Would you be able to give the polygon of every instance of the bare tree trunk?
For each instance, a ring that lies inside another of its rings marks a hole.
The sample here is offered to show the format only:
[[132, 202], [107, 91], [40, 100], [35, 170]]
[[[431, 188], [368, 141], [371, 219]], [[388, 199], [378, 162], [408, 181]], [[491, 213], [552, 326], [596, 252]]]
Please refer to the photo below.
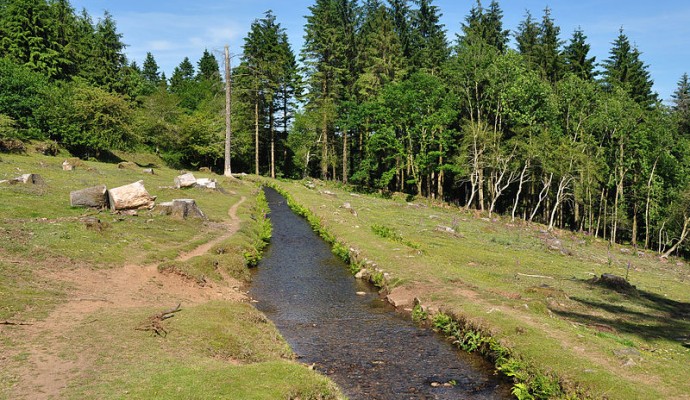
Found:
[[443, 162], [443, 147], [442, 143], [439, 143], [439, 165], [440, 169], [438, 174], [437, 189], [438, 199], [443, 200], [444, 195], [443, 191], [444, 177], [444, 172], [442, 168]]
[[518, 206], [521, 194], [525, 180], [526, 173], [529, 168], [530, 162], [531, 161], [527, 160], [524, 165], [519, 178], [519, 184], [511, 214], [511, 221], [515, 222], [515, 216], [516, 210]]
[[348, 134], [347, 130], [343, 130], [343, 144], [342, 167], [343, 175], [342, 180], [344, 184], [348, 184], [348, 156], [349, 152], [348, 145]]
[[659, 157], [657, 157], [653, 165], [652, 171], [651, 171], [647, 186], [647, 195], [645, 209], [645, 241], [644, 246], [646, 250], [649, 245], [650, 227], [649, 229], [650, 215], [650, 209], [653, 179], [658, 161]]
[[665, 258], [670, 256], [684, 241], [690, 232], [690, 217], [684, 216], [684, 222], [681, 234], [677, 242], [660, 257]]
[[271, 143], [270, 144], [271, 148], [270, 149], [270, 159], [271, 157], [270, 164], [270, 172], [271, 178], [275, 179], [275, 132], [274, 123], [273, 110], [273, 106], [270, 106], [269, 111], [270, 112], [269, 119]]
[[259, 176], [259, 112], [258, 93], [255, 99], [255, 174]]
[[485, 211], [484, 200], [484, 172], [482, 168], [481, 167], [478, 171], [478, 200], [480, 205], [480, 209], [482, 212]]
[[542, 202], [548, 195], [553, 176], [553, 173], [551, 173], [548, 178], [542, 178], [543, 184], [544, 184], [540, 192], [538, 201], [534, 208], [532, 213], [529, 219], [529, 222], [532, 222], [539, 209]]
[[554, 228], [554, 223], [557, 212], [565, 196], [565, 191], [569, 185], [573, 178], [568, 174], [561, 178], [559, 182], [555, 200], [553, 206], [549, 222], [548, 229], [551, 230]]

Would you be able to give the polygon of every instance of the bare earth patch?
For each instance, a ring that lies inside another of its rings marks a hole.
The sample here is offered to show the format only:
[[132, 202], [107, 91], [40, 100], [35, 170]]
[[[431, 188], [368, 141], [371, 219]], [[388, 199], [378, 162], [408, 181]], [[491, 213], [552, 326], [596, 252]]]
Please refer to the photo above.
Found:
[[[25, 367], [21, 368], [13, 378], [16, 383], [11, 389], [11, 399], [43, 399], [59, 397], [62, 389], [81, 371], [88, 370], [97, 356], [83, 351], [70, 359], [60, 356], [68, 351], [71, 345], [71, 332], [89, 317], [101, 310], [118, 311], [146, 307], [167, 309], [181, 302], [183, 307], [218, 299], [234, 301], [247, 301], [245, 293], [240, 291], [241, 283], [227, 276], [222, 284], [209, 283], [202, 287], [175, 274], [161, 274], [155, 265], [126, 265], [116, 269], [98, 270], [85, 266], [55, 265], [38, 266], [36, 274], [43, 278], [65, 283], [70, 288], [67, 301], [57, 306], [48, 317], [42, 320], [30, 321], [31, 325], [11, 326], [3, 327], [2, 334], [18, 345], [6, 357], [26, 358]], [[228, 211], [231, 218], [223, 235], [189, 252], [179, 256], [177, 260], [185, 260], [205, 253], [214, 245], [231, 236], [239, 229], [239, 221], [236, 214], [237, 207], [244, 201], [244, 197]]]

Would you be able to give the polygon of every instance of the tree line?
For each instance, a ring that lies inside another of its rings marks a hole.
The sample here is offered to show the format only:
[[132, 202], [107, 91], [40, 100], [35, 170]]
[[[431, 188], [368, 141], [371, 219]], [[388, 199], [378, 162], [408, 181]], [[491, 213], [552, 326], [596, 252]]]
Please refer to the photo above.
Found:
[[[547, 7], [539, 19], [528, 12], [513, 33], [503, 26], [503, 13], [497, 0], [485, 6], [478, 0], [461, 23], [461, 32], [450, 40], [440, 20], [441, 10], [430, 0], [315, 0], [306, 17], [304, 47], [295, 55], [281, 26], [271, 11], [253, 22], [242, 45], [242, 54], [232, 72], [232, 169], [277, 177], [319, 177], [386, 193], [399, 192], [453, 202], [465, 207], [574, 230], [666, 254], [687, 252], [690, 227], [690, 83], [684, 74], [668, 106], [652, 90], [652, 80], [641, 53], [621, 28], [606, 58], [599, 63], [591, 54], [585, 33], [577, 28], [566, 42]], [[10, 0], [0, 5], [0, 136], [24, 139], [51, 139], [79, 154], [95, 155], [117, 147], [139, 147], [155, 151], [172, 166], [210, 166], [222, 171], [224, 123], [224, 84], [214, 54], [204, 51], [196, 66], [186, 57], [167, 80], [150, 52], [141, 68], [128, 60], [113, 18], [107, 13], [95, 23], [85, 11], [77, 15], [66, 0]]]

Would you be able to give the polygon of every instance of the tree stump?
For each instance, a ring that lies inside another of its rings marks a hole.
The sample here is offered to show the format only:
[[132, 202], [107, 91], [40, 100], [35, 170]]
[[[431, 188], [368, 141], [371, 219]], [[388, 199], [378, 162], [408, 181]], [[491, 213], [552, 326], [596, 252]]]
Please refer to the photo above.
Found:
[[160, 215], [170, 215], [172, 212], [173, 201], [170, 202], [166, 202], [158, 203], [155, 208], [155, 211], [159, 212]]
[[84, 207], [105, 208], [107, 204], [107, 189], [105, 185], [97, 186], [79, 190], [70, 192], [70, 205], [73, 207], [77, 207], [81, 206]]
[[152, 208], [155, 204], [155, 196], [153, 197], [149, 195], [144, 186], [143, 181], [140, 180], [131, 184], [108, 190], [108, 198], [111, 210], [122, 210], [144, 208]]
[[598, 278], [594, 278], [594, 283], [622, 293], [632, 293], [636, 292], [636, 288], [628, 282], [625, 278], [613, 274], [605, 273]]
[[182, 175], [177, 176], [174, 180], [175, 186], [177, 189], [189, 187], [193, 187], [196, 183], [197, 181], [193, 174], [191, 173], [187, 173]]
[[62, 164], [62, 169], [65, 171], [71, 171], [76, 167], [67, 160], [65, 160]]
[[206, 219], [206, 217], [202, 211], [198, 207], [194, 199], [175, 199], [172, 202], [171, 215], [176, 218], [184, 219], [191, 218], [195, 218]]

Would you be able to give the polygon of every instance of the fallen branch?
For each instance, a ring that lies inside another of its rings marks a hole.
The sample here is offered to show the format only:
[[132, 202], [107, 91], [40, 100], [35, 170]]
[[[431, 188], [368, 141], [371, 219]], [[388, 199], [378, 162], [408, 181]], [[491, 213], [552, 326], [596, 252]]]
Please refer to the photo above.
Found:
[[18, 322], [16, 322], [8, 321], [7, 320], [5, 321], [0, 322], [0, 325], [18, 326], [22, 326], [33, 325], [32, 323]]
[[178, 312], [181, 311], [181, 302], [175, 307], [170, 309], [156, 314], [148, 318], [148, 320], [135, 329], [143, 331], [152, 331], [156, 335], [163, 337], [167, 337], [167, 330], [163, 326], [161, 322], [172, 317]]
[[521, 276], [533, 278], [551, 279], [555, 279], [554, 277], [539, 275], [535, 275], [527, 274], [517, 273], [518, 276]]

